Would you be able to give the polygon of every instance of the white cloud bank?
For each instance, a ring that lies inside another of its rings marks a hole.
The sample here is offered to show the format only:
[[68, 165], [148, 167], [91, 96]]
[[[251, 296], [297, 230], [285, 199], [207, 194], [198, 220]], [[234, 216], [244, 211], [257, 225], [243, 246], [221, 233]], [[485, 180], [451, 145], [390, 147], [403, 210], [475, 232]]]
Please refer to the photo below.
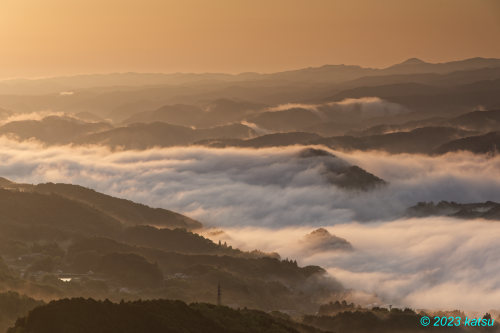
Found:
[[[500, 157], [490, 158], [463, 153], [434, 157], [411, 155], [393, 155], [369, 152], [333, 153], [390, 182], [388, 186], [367, 193], [347, 192], [328, 184], [320, 173], [322, 163], [296, 157], [303, 147], [274, 148], [257, 150], [236, 148], [214, 149], [199, 147], [156, 149], [141, 151], [112, 152], [102, 147], [44, 147], [32, 142], [21, 143], [0, 138], [0, 176], [21, 182], [63, 182], [84, 185], [105, 193], [184, 213], [208, 225], [227, 229], [233, 245], [249, 249], [258, 248], [267, 251], [278, 251], [284, 256], [297, 258], [301, 264], [320, 264], [348, 287], [376, 293], [385, 303], [407, 305], [419, 308], [455, 308], [485, 310], [499, 306], [500, 292], [500, 222], [468, 221], [440, 218], [399, 220], [405, 209], [419, 201], [453, 200], [461, 202], [500, 201]], [[317, 226], [326, 226], [331, 233], [348, 240], [354, 246], [354, 251], [305, 252], [299, 240]]]
[[436, 157], [374, 153], [332, 153], [388, 181], [389, 185], [384, 188], [362, 193], [345, 191], [327, 183], [321, 174], [322, 162], [313, 158], [303, 159], [296, 157], [304, 147], [273, 148], [256, 150], [232, 148], [216, 149], [199, 147], [154, 149], [142, 151], [111, 152], [103, 147], [53, 147], [43, 148], [35, 143], [20, 143], [0, 138], [0, 175], [21, 182], [63, 182], [83, 185], [111, 195], [122, 197], [154, 206], [163, 207], [184, 213], [209, 225], [226, 226], [254, 226], [281, 227], [295, 225], [313, 225], [322, 226], [351, 221], [385, 220], [400, 217], [406, 208], [420, 201], [452, 200], [461, 202], [500, 201], [500, 157], [490, 158], [468, 154], [454, 154]]
[[408, 306], [419, 309], [458, 309], [468, 311], [487, 311], [500, 308], [500, 247], [498, 240], [500, 236], [500, 223], [480, 220], [470, 221], [435, 217], [431, 218], [398, 220], [390, 222], [340, 224], [327, 228], [331, 233], [349, 240], [354, 247], [354, 251], [319, 251], [312, 254], [305, 251], [301, 245], [304, 235], [313, 229], [305, 227], [297, 228], [285, 228], [277, 230], [258, 228], [231, 228], [225, 229], [229, 242], [233, 245], [250, 250], [257, 247], [265, 251], [277, 251], [285, 257], [298, 258], [300, 264], [318, 264], [325, 268], [346, 287], [367, 293], [376, 294], [381, 305]]

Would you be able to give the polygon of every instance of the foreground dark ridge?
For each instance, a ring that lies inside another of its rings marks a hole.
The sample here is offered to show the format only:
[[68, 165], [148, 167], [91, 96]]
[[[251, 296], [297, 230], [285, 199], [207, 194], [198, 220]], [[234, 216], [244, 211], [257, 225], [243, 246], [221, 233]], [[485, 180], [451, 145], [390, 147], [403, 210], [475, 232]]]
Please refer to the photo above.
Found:
[[[399, 333], [403, 332], [422, 333], [429, 330], [444, 332], [497, 332], [499, 327], [489, 313], [475, 317], [490, 322], [492, 327], [438, 327], [424, 328], [419, 324], [422, 315], [432, 316], [434, 314], [422, 312], [418, 313], [410, 309], [386, 308], [378, 308], [366, 309], [344, 301], [322, 305], [317, 314], [294, 319], [283, 313], [274, 311], [269, 313], [247, 309], [236, 309], [204, 303], [187, 304], [181, 301], [163, 300], [138, 301], [114, 303], [107, 301], [96, 301], [92, 299], [75, 298], [58, 300], [34, 309], [25, 317], [19, 318], [15, 324], [7, 333], [102, 333], [120, 332], [139, 333], [145, 332], [152, 333], [160, 332], [179, 333], [305, 333], [335, 332], [348, 333]], [[435, 315], [459, 317], [464, 321], [467, 315], [458, 311], [436, 313]]]
[[80, 298], [54, 301], [45, 306], [39, 307], [30, 312], [28, 316], [18, 320], [13, 328], [9, 329], [7, 333], [71, 333], [75, 332], [83, 333], [118, 332], [141, 333], [145, 332], [152, 333], [160, 332], [183, 333], [218, 333], [222, 332], [233, 333], [306, 333], [322, 332], [321, 330], [292, 321], [286, 318], [271, 315], [261, 311], [244, 309], [236, 310], [222, 306], [218, 306], [202, 303], [187, 304], [180, 301], [159, 300], [124, 302], [118, 304], [107, 301], [97, 301]]

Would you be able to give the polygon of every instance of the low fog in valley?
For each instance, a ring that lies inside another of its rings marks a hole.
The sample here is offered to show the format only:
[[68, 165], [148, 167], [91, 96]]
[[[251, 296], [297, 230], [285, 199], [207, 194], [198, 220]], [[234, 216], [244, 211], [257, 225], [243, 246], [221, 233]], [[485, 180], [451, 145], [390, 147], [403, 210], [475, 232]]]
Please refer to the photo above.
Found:
[[[497, 319], [500, 314], [500, 248], [498, 242], [500, 235], [500, 59], [476, 58], [446, 63], [429, 63], [415, 58], [386, 68], [335, 65], [266, 74], [108, 74], [0, 81], [0, 89], [0, 287], [0, 329], [12, 332], [32, 332], [41, 327], [52, 331], [58, 313], [68, 313], [69, 322], [92, 329], [150, 323], [160, 330], [173, 328], [166, 314], [184, 314], [189, 322], [178, 326], [194, 333], [207, 326], [207, 332], [268, 332], [267, 322], [279, 332], [421, 332], [421, 315], [472, 316]], [[84, 324], [72, 314], [101, 312], [95, 320]], [[474, 328], [461, 327], [453, 331], [480, 332]]]

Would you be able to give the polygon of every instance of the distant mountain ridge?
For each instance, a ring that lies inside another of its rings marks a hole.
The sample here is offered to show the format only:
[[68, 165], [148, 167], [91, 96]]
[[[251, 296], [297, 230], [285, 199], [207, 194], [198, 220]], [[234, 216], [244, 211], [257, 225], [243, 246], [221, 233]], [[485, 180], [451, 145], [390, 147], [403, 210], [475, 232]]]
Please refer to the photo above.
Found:
[[454, 140], [443, 144], [435, 149], [435, 154], [444, 154], [450, 152], [463, 151], [467, 151], [478, 154], [489, 154], [494, 156], [498, 155], [499, 151], [500, 143], [500, 131], [495, 132], [491, 132], [486, 134], [466, 137]]
[[201, 140], [220, 138], [231, 138], [244, 139], [256, 136], [256, 132], [248, 126], [238, 123], [198, 129], [189, 127], [169, 124], [157, 121], [150, 123], [135, 123], [121, 127], [115, 127], [105, 122], [85, 122], [71, 117], [61, 116], [49, 116], [39, 120], [23, 120], [8, 122], [0, 127], [0, 135], [5, 135], [22, 141], [31, 139], [35, 139], [43, 143], [51, 145], [66, 144], [100, 144], [115, 148], [119, 146], [128, 149], [144, 149], [154, 147], [166, 147], [180, 145], [188, 145]]
[[[414, 57], [398, 64], [380, 69], [349, 65], [328, 65], [267, 74], [247, 73], [241, 75], [225, 74], [144, 74], [131, 73], [61, 78], [64, 84], [74, 83], [86, 87], [78, 90], [73, 86], [57, 93], [33, 95], [1, 95], [4, 82], [0, 82], [0, 107], [8, 111], [1, 113], [0, 135], [21, 140], [37, 140], [46, 145], [101, 145], [117, 149], [142, 149], [203, 144], [221, 147], [231, 145], [243, 147], [257, 147], [293, 144], [324, 144], [337, 149], [384, 150], [393, 153], [431, 153], [461, 150], [475, 151], [481, 153], [495, 151], [497, 140], [494, 133], [500, 130], [498, 114], [500, 107], [500, 59], [477, 58], [441, 63], [430, 63]], [[38, 110], [52, 110], [56, 115], [42, 118]], [[491, 110], [484, 113], [479, 112], [465, 115], [473, 110]], [[461, 140], [443, 148], [438, 147], [455, 140]], [[34, 80], [42, 87], [45, 80]], [[46, 79], [53, 84], [58, 78]]]
[[49, 144], [66, 144], [71, 143], [79, 137], [102, 131], [112, 129], [111, 125], [105, 122], [84, 122], [74, 118], [63, 116], [48, 116], [40, 120], [25, 120], [13, 121], [0, 126], [0, 135], [13, 135], [21, 140], [25, 140], [33, 138]]
[[500, 66], [500, 59], [476, 57], [467, 59], [440, 63], [432, 63], [426, 62], [417, 58], [411, 58], [398, 64], [393, 65], [383, 69], [384, 72], [389, 73], [405, 73], [409, 74], [420, 73], [446, 73], [463, 70], [470, 70], [484, 68], [494, 68]]
[[172, 73], [168, 74], [160, 73], [124, 73], [92, 74], [36, 79], [13, 79], [0, 81], [0, 95], [5, 94], [57, 94], [61, 92], [101, 87], [106, 87], [189, 84], [206, 81], [239, 82], [264, 80], [268, 81], [295, 80], [307, 82], [314, 81], [333, 81], [337, 82], [355, 79], [363, 76], [397, 74], [434, 73], [445, 73], [460, 70], [465, 70], [500, 67], [500, 59], [475, 57], [467, 59], [440, 63], [429, 63], [416, 58], [411, 58], [400, 63], [384, 68], [370, 68], [353, 65], [325, 65], [318, 67], [312, 67], [265, 74], [257, 73], [226, 74], [222, 73]]
[[251, 148], [258, 148], [278, 146], [305, 145], [323, 145], [335, 150], [380, 150], [392, 153], [406, 153], [439, 154], [455, 151], [468, 151], [479, 154], [496, 154], [500, 145], [499, 137], [500, 127], [500, 110], [492, 110], [488, 111], [474, 111], [450, 118], [439, 117], [407, 122], [399, 124], [373, 126], [360, 131], [349, 131], [344, 135], [324, 137], [315, 133], [296, 131], [268, 134], [245, 140], [237, 139], [223, 139], [203, 140], [195, 143], [197, 144], [220, 148], [232, 146]]
[[202, 127], [202, 128], [225, 125], [231, 123], [239, 122], [247, 116], [264, 109], [267, 105], [243, 101], [239, 101], [227, 99], [218, 99], [213, 101], [203, 108], [198, 106], [181, 104], [166, 105], [151, 111], [145, 111], [136, 113], [124, 120], [123, 124], [141, 123], [164, 122], [172, 125]]
[[247, 126], [240, 124], [235, 124], [223, 125], [211, 128], [194, 129], [187, 127], [172, 125], [161, 122], [145, 123], [137, 123], [124, 127], [120, 127], [80, 137], [73, 143], [80, 144], [96, 144], [108, 146], [114, 148], [120, 147], [127, 149], [144, 149], [156, 147], [164, 147], [188, 145], [200, 140], [204, 140], [212, 138], [249, 138], [257, 135], [252, 129]]
[[[348, 150], [381, 150], [393, 153], [409, 153], [442, 154], [447, 152], [464, 150], [479, 154], [490, 153], [497, 153], [500, 142], [498, 134], [500, 130], [500, 110], [478, 111], [469, 112], [453, 117], [436, 117], [393, 124], [386, 124], [368, 127], [362, 130], [351, 130], [348, 125], [333, 122], [335, 128], [343, 129], [344, 135], [319, 135], [325, 130], [311, 125], [325, 117], [330, 110], [313, 111], [303, 108], [294, 108], [276, 112], [271, 111], [254, 114], [251, 119], [259, 124], [247, 122], [229, 124], [206, 128], [194, 128], [169, 124], [164, 122], [138, 123], [118, 127], [102, 122], [87, 122], [64, 116], [51, 116], [36, 120], [23, 120], [10, 122], [0, 127], [0, 134], [23, 141], [34, 139], [48, 145], [70, 144], [75, 145], [100, 145], [116, 149], [147, 149], [155, 147], [165, 147], [199, 145], [221, 148], [231, 146], [251, 148], [297, 145], [324, 145], [333, 149]], [[271, 134], [258, 135], [263, 129], [258, 126], [275, 127]], [[348, 113], [339, 113], [339, 117], [348, 117]], [[296, 126], [312, 131], [295, 130]], [[321, 126], [329, 126], [330, 121], [325, 121]]]
[[[438, 115], [457, 115], [481, 105], [486, 109], [500, 108], [500, 59], [473, 58], [465, 60], [433, 64], [413, 59], [385, 68], [378, 69], [349, 65], [328, 65], [267, 74], [247, 73], [238, 75], [228, 74], [151, 74], [129, 73], [102, 75], [91, 75], [33, 80], [0, 81], [0, 107], [14, 113], [37, 112], [41, 110], [86, 115], [93, 119], [107, 119], [116, 124], [123, 122], [149, 122], [158, 120], [184, 126], [207, 127], [226, 124], [233, 121], [242, 120], [242, 111], [239, 106], [219, 101], [236, 101], [248, 103], [247, 111], [254, 112], [265, 106], [276, 106], [286, 104], [319, 104], [327, 102], [339, 102], [346, 98], [377, 97], [398, 104], [411, 111], [404, 121]], [[174, 105], [186, 105], [206, 111], [214, 103], [222, 107], [209, 115], [198, 110], [191, 121], [181, 112], [166, 112], [155, 114], [155, 110]], [[377, 123], [397, 120], [392, 117], [386, 117]], [[143, 112], [142, 119], [127, 119]], [[294, 130], [308, 131], [303, 128]]]

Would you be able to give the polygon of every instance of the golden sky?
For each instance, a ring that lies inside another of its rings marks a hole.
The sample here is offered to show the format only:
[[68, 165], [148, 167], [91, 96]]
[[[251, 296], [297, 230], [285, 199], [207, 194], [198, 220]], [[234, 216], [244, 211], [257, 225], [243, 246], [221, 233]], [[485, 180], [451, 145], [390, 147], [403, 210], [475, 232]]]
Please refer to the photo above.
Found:
[[0, 77], [52, 76], [66, 74], [127, 71], [156, 72], [233, 72], [252, 71], [267, 72], [327, 64], [356, 64], [379, 67], [386, 66], [415, 56], [433, 62], [446, 61], [478, 56], [500, 58], [500, 0], [0, 0]]

